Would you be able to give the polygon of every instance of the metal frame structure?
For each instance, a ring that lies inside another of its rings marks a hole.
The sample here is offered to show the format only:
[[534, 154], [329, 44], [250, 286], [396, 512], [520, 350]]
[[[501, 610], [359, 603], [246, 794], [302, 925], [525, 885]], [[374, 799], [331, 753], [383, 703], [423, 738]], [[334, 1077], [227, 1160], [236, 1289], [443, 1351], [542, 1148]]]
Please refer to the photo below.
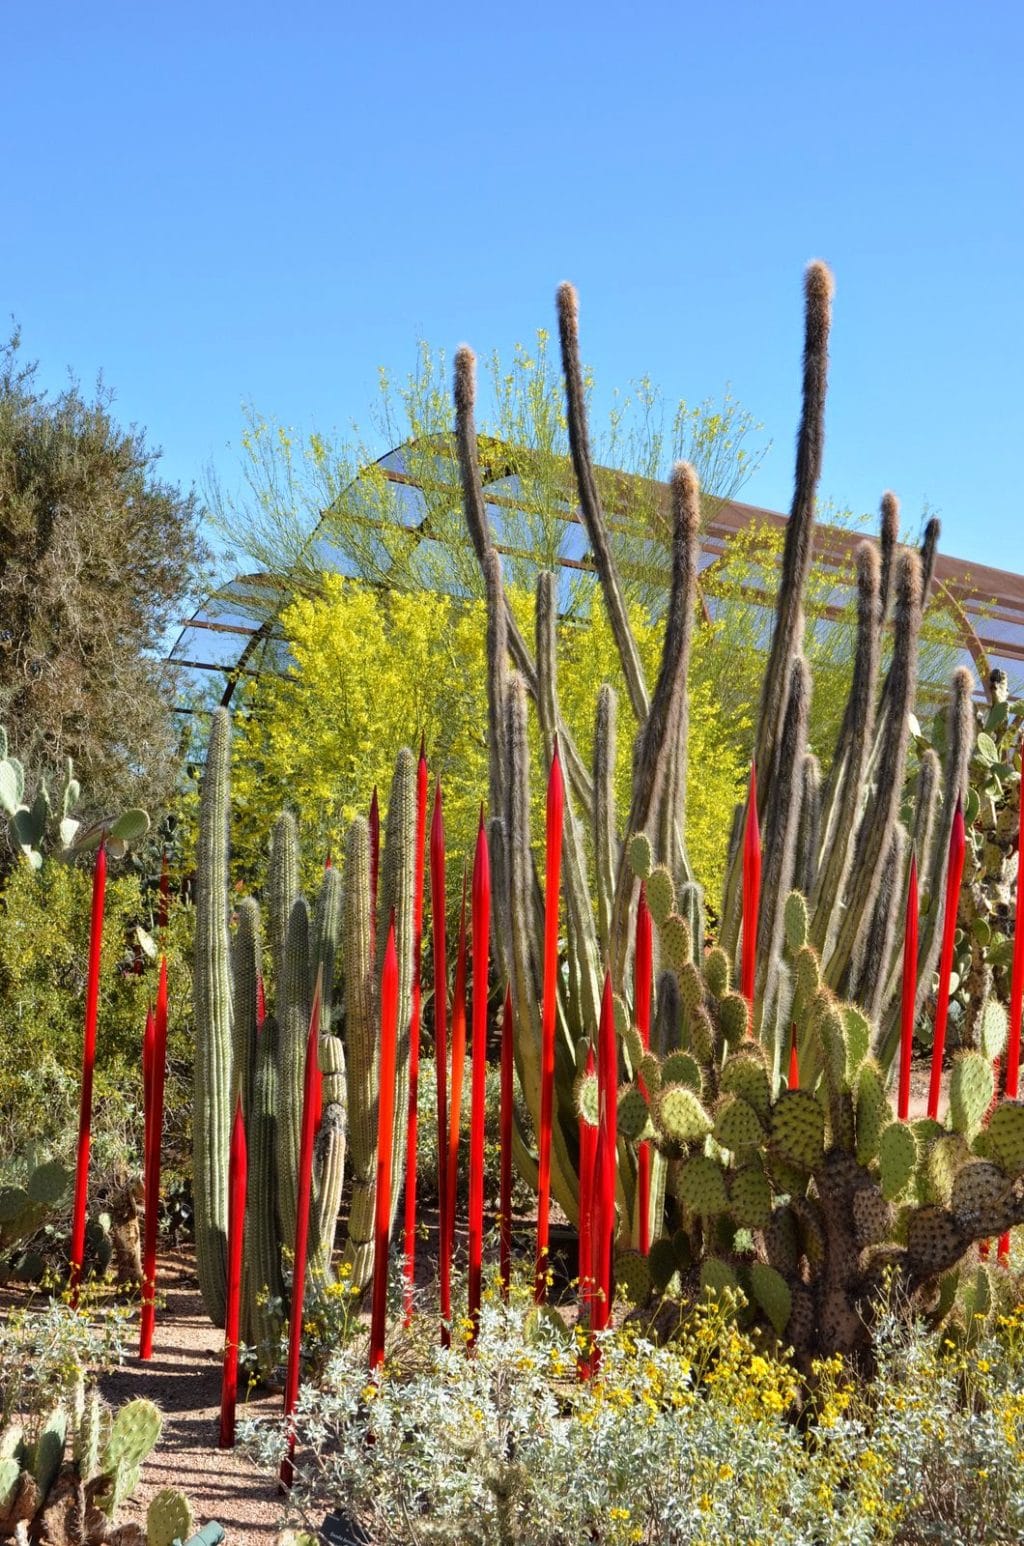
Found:
[[[209, 707], [217, 701], [228, 705], [240, 678], [286, 669], [287, 650], [278, 619], [295, 592], [286, 579], [264, 573], [239, 576], [215, 592], [184, 626], [167, 660], [184, 671]], [[998, 667], [1007, 673], [1012, 694], [1024, 693], [1024, 577], [939, 553], [932, 590], [957, 621], [962, 652], [978, 676], [980, 693], [988, 695], [990, 671]], [[735, 501], [713, 501], [700, 543], [702, 574], [723, 562], [736, 535], [755, 526], [783, 528], [788, 517], [773, 511]], [[499, 551], [519, 559], [530, 556], [501, 542], [505, 511], [522, 507], [510, 461], [496, 441], [481, 444], [485, 496]], [[401, 496], [410, 518], [401, 522], [405, 530], [427, 541], [422, 482], [408, 473], [406, 448], [399, 446], [380, 459], [374, 468]], [[849, 584], [851, 552], [861, 536], [841, 528], [819, 524], [815, 531], [815, 562], [836, 574], [837, 586]], [[560, 514], [566, 529], [558, 561], [565, 571], [593, 571], [578, 510], [566, 507]], [[323, 535], [330, 512], [325, 512], [310, 542], [323, 569], [345, 570], [344, 561]], [[666, 484], [645, 484], [644, 493], [667, 520], [669, 490]], [[613, 484], [620, 481], [625, 495], [642, 480], [617, 473], [608, 475]], [[437, 461], [455, 468], [447, 443]], [[766, 609], [774, 608], [774, 595], [761, 591]], [[458, 499], [454, 478], [442, 487]], [[219, 673], [224, 680], [220, 691], [210, 691]], [[825, 615], [839, 616], [840, 609], [825, 609]], [[705, 619], [711, 614], [702, 596]]]

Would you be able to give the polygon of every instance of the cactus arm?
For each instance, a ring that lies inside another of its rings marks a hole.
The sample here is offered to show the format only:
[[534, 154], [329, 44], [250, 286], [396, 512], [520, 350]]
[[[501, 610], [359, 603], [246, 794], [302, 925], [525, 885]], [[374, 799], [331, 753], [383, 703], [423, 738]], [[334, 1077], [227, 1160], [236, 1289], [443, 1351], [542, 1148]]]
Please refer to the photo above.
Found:
[[846, 979], [859, 933], [869, 920], [880, 885], [885, 851], [899, 810], [916, 678], [917, 647], [921, 615], [920, 562], [915, 552], [902, 553], [896, 573], [895, 643], [890, 678], [893, 688], [882, 734], [872, 799], [864, 814], [856, 836], [849, 889], [833, 947], [823, 960], [825, 980], [835, 989]]
[[[800, 648], [803, 635], [803, 597], [811, 560], [816, 496], [823, 454], [825, 407], [833, 282], [828, 268], [818, 261], [808, 266], [805, 278], [805, 335], [803, 365], [801, 422], [798, 433], [794, 493], [785, 538], [774, 629], [764, 677], [754, 759], [759, 770], [775, 767], [774, 748], [783, 724], [791, 661]], [[720, 942], [731, 958], [735, 956], [740, 924], [741, 847], [735, 849], [725, 885]]]
[[[569, 950], [577, 956], [583, 1024], [595, 1025], [600, 1014], [599, 950], [587, 872], [583, 834], [567, 790], [563, 831], [562, 873], [569, 927], [567, 933]], [[538, 712], [544, 743], [544, 761], [550, 762], [558, 720], [556, 671], [554, 578], [548, 571], [538, 575], [536, 609], [536, 648], [538, 668]]]
[[876, 682], [880, 650], [880, 575], [878, 554], [872, 546], [864, 542], [857, 552], [858, 629], [853, 678], [846, 714], [832, 765], [842, 770], [834, 789], [834, 805], [825, 810], [824, 838], [816, 883], [808, 898], [811, 920], [810, 941], [819, 952], [823, 949], [830, 922], [835, 920], [844, 891], [852, 855], [852, 840], [861, 806], [865, 771], [872, 744]]
[[486, 590], [487, 617], [486, 654], [487, 667], [488, 751], [490, 804], [492, 811], [502, 811], [505, 806], [503, 752], [508, 651], [508, 616], [502, 583], [500, 558], [493, 546], [488, 546], [481, 560]]
[[883, 623], [888, 614], [892, 591], [895, 555], [899, 536], [899, 524], [900, 514], [898, 501], [892, 493], [888, 491], [883, 494], [880, 504], [880, 530], [879, 545], [880, 567], [879, 602], [879, 619]]
[[643, 725], [649, 711], [649, 699], [638, 648], [629, 624], [625, 603], [614, 565], [606, 522], [591, 461], [584, 390], [579, 350], [578, 317], [578, 299], [574, 288], [566, 282], [559, 287], [557, 301], [562, 360], [566, 387], [567, 415], [570, 449], [580, 500], [581, 513], [591, 546], [609, 620], [620, 658], [629, 698], [636, 719]]
[[819, 760], [813, 753], [807, 752], [803, 761], [801, 802], [794, 884], [805, 896], [810, 895], [816, 879], [820, 838], [822, 804], [821, 799], [821, 772]]
[[914, 813], [913, 844], [915, 854], [925, 857], [932, 852], [932, 838], [938, 813], [942, 787], [941, 765], [933, 748], [929, 747], [922, 753], [919, 766]]
[[213, 715], [202, 793], [197, 865], [195, 966], [194, 981], [196, 1036], [193, 1137], [193, 1164], [197, 1265], [203, 1301], [214, 1324], [222, 1327], [226, 1310], [227, 1180], [232, 1074], [233, 1009], [228, 918], [228, 882], [231, 722], [227, 710], [219, 707]]
[[852, 996], [873, 1024], [877, 1021], [887, 989], [898, 921], [903, 901], [908, 839], [902, 824], [897, 823], [892, 831], [882, 867], [882, 877], [869, 925], [860, 938], [851, 971]]
[[337, 1220], [343, 1192], [347, 1126], [346, 1119], [346, 1080], [344, 1046], [337, 1036], [321, 1035], [319, 1049], [319, 1064], [323, 1079], [323, 1114], [314, 1149], [314, 1195], [310, 1218], [310, 1286], [315, 1290], [333, 1281], [331, 1264]]
[[251, 1104], [255, 1065], [258, 1022], [258, 984], [260, 969], [260, 916], [258, 902], [247, 896], [239, 903], [237, 927], [233, 947], [234, 1043], [235, 1094], [241, 1101], [244, 1120], [248, 1123]]
[[390, 920], [394, 916], [396, 950], [398, 959], [398, 1040], [396, 1052], [395, 1095], [393, 1122], [390, 1215], [392, 1226], [404, 1183], [410, 1091], [411, 1040], [410, 1035], [415, 931], [415, 897], [417, 797], [417, 764], [409, 748], [400, 749], [396, 762], [387, 810], [377, 925], [378, 973], [382, 971]]
[[[493, 545], [487, 517], [478, 458], [477, 434], [475, 424], [475, 355], [466, 345], [456, 351], [454, 368], [455, 435], [466, 523], [478, 562], [483, 570], [487, 553]], [[536, 671], [527, 646], [503, 593], [509, 651], [517, 669], [526, 680], [532, 695], [536, 687]]]
[[810, 673], [805, 658], [800, 654], [793, 659], [782, 734], [776, 744], [777, 764], [770, 782], [764, 818], [765, 841], [764, 848], [765, 861], [761, 890], [758, 933], [758, 977], [755, 998], [755, 1026], [763, 1018], [765, 1002], [773, 1002], [777, 992], [777, 970], [782, 951], [785, 900], [792, 886], [800, 815], [803, 758], [805, 753], [811, 690]]
[[279, 1029], [274, 1015], [268, 1015], [257, 1040], [250, 1112], [247, 1122], [247, 1142], [249, 1162], [243, 1268], [245, 1291], [245, 1341], [256, 1348], [258, 1366], [265, 1373], [275, 1368], [280, 1352], [284, 1290], [281, 1263], [281, 1240], [278, 1217], [276, 1140], [279, 1078]]
[[268, 934], [275, 981], [278, 991], [284, 978], [286, 947], [292, 909], [298, 890], [299, 849], [296, 821], [290, 812], [282, 812], [278, 817], [271, 834], [269, 881]]
[[668, 668], [674, 678], [669, 729], [670, 758], [666, 782], [660, 797], [659, 821], [665, 862], [676, 881], [683, 884], [694, 879], [685, 848], [685, 815], [687, 790], [689, 722], [688, 678], [696, 600], [699, 557], [700, 493], [697, 476], [690, 465], [682, 462], [674, 466], [669, 486], [673, 526], [672, 580], [670, 590], [670, 613], [678, 589], [680, 642], [670, 650], [669, 631], [677, 626], [672, 620], [666, 628], [663, 669]]
[[334, 1010], [335, 965], [340, 939], [343, 890], [342, 878], [338, 870], [332, 866], [325, 869], [316, 905], [310, 961], [310, 990], [311, 994], [318, 975], [322, 975], [323, 993], [321, 1008], [321, 1036], [330, 1035]]
[[[687, 686], [697, 574], [697, 542], [700, 514], [699, 485], [690, 464], [678, 463], [672, 471], [671, 508], [673, 526], [671, 582], [661, 664], [648, 715], [640, 731], [634, 765], [633, 788], [628, 823], [629, 837], [658, 824], [662, 806], [680, 800], [680, 814], [685, 804], [685, 766], [688, 713]], [[632, 935], [629, 923], [633, 910], [637, 885], [624, 848], [620, 854], [612, 916], [610, 960], [616, 981], [624, 979]], [[692, 879], [682, 850], [685, 880]], [[665, 820], [674, 819], [678, 812], [668, 809]], [[677, 758], [674, 781], [671, 772]]]
[[347, 1101], [349, 1148], [352, 1171], [352, 1190], [345, 1255], [355, 1285], [362, 1288], [372, 1275], [376, 1148], [376, 1116], [378, 1093], [378, 1059], [373, 962], [371, 956], [372, 931], [369, 827], [360, 816], [351, 823], [346, 840], [342, 938], [346, 1012], [345, 1025], [347, 1059]]
[[506, 737], [507, 793], [506, 822], [508, 886], [511, 933], [508, 950], [514, 1011], [516, 1066], [532, 1121], [539, 1122], [540, 1098], [539, 1068], [540, 1048], [539, 1010], [541, 974], [539, 968], [538, 929], [533, 868], [530, 846], [530, 803], [525, 684], [517, 673], [510, 677], [506, 705], [507, 718]]
[[305, 1057], [309, 1026], [309, 950], [310, 920], [308, 903], [299, 896], [292, 904], [283, 963], [283, 974], [278, 986], [279, 1060], [278, 1109], [276, 1130], [278, 1207], [284, 1246], [292, 1249], [296, 1234]]
[[607, 957], [610, 945], [611, 917], [615, 878], [620, 856], [615, 824], [614, 778], [616, 754], [617, 696], [607, 683], [599, 688], [594, 741], [594, 842], [595, 868], [598, 911], [598, 935], [601, 952]]

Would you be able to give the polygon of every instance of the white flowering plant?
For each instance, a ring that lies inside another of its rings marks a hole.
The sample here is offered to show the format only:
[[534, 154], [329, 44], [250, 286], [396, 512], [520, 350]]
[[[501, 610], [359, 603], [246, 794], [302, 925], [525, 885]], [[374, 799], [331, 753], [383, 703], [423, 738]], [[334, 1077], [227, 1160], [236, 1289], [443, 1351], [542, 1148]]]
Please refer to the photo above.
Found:
[[[657, 1345], [629, 1322], [601, 1336], [599, 1365], [589, 1379], [578, 1378], [584, 1339], [551, 1311], [536, 1312], [524, 1290], [507, 1306], [492, 1292], [484, 1303], [475, 1347], [467, 1349], [467, 1323], [459, 1322], [449, 1350], [432, 1345], [436, 1326], [419, 1316], [408, 1331], [395, 1330], [388, 1360], [378, 1377], [367, 1377], [365, 1344], [353, 1339], [326, 1362], [321, 1385], [303, 1387], [296, 1416], [297, 1468], [290, 1504], [294, 1520], [310, 1531], [330, 1512], [343, 1511], [373, 1542], [407, 1546], [573, 1546], [593, 1540], [604, 1546], [875, 1546], [880, 1543], [1024, 1541], [1024, 1314], [1005, 1317], [994, 1335], [970, 1348], [928, 1333], [891, 1307], [877, 1329], [877, 1367], [870, 1381], [858, 1380], [836, 1359], [816, 1365], [811, 1381], [803, 1381], [788, 1358], [739, 1328], [729, 1296], [692, 1309], [669, 1344]], [[244, 1441], [258, 1462], [275, 1469], [283, 1453], [284, 1429], [277, 1423], [245, 1426]]]

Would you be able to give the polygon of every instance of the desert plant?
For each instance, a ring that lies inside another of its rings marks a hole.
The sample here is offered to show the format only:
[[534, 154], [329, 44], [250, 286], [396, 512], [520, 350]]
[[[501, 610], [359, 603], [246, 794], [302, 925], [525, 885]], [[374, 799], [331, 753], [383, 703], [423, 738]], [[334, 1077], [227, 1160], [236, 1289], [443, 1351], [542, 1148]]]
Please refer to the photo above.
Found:
[[[961, 1045], [975, 1048], [981, 1045], [982, 1023], [994, 999], [1005, 1005], [1010, 996], [1010, 970], [1013, 948], [1013, 899], [1018, 887], [1019, 863], [1017, 844], [1020, 816], [1020, 752], [1024, 718], [1024, 702], [1009, 700], [1005, 673], [996, 669], [990, 676], [991, 704], [978, 714], [978, 732], [968, 770], [968, 786], [964, 811], [967, 835], [964, 875], [960, 894], [950, 1016], [952, 1029]], [[940, 715], [926, 733], [914, 725], [917, 754], [922, 760], [944, 750], [947, 727]], [[927, 1043], [931, 1026], [926, 1017], [919, 1023], [919, 1034]]]
[[[948, 1349], [942, 1336], [910, 1321], [894, 1297], [878, 1328], [878, 1369], [870, 1382], [854, 1378], [841, 1360], [820, 1361], [806, 1388], [792, 1365], [738, 1325], [729, 1295], [706, 1301], [683, 1316], [670, 1343], [653, 1344], [634, 1323], [603, 1334], [601, 1374], [586, 1382], [576, 1380], [577, 1341], [554, 1319], [534, 1312], [526, 1285], [510, 1306], [485, 1301], [477, 1354], [422, 1348], [411, 1335], [399, 1341], [385, 1377], [368, 1385], [362, 1348], [346, 1345], [331, 1359], [322, 1388], [305, 1387], [299, 1415], [299, 1450], [289, 1513], [311, 1531], [333, 1509], [357, 1522], [370, 1538], [400, 1546], [456, 1540], [479, 1546], [551, 1546], [596, 1539], [608, 1546], [726, 1546], [738, 1540], [820, 1546], [821, 1542], [912, 1546], [938, 1539], [962, 1545], [1010, 1540], [1024, 1525], [1024, 1500], [1018, 1454], [1023, 1418], [1018, 1316], [970, 1349]], [[266, 1471], [275, 1471], [284, 1439], [279, 1424], [249, 1424], [249, 1444]]]
[[[818, 1356], [866, 1354], [871, 1348], [872, 1314], [893, 1279], [911, 1302], [937, 1319], [964, 1316], [964, 1330], [978, 1331], [973, 1319], [1008, 1309], [1015, 1290], [1008, 1273], [966, 1260], [970, 1246], [1024, 1220], [1024, 1105], [1008, 1100], [995, 1106], [992, 1062], [1004, 1050], [1005, 1018], [980, 1053], [963, 1053], [952, 1068], [947, 1123], [895, 1121], [881, 1068], [870, 1052], [871, 1023], [854, 1004], [837, 1001], [822, 981], [820, 961], [808, 939], [806, 903], [793, 891], [784, 905], [786, 958], [797, 986], [794, 1012], [799, 1087], [776, 1088], [766, 1048], [747, 1032], [747, 1002], [731, 988], [727, 957], [717, 946], [697, 969], [685, 947], [685, 924], [671, 911], [660, 916], [663, 955], [675, 958], [659, 985], [658, 1046], [645, 1051], [635, 1027], [627, 1029], [624, 1046], [633, 1077], [619, 1092], [619, 1132], [635, 1144], [652, 1133], [663, 1162], [664, 1228], [647, 1258], [632, 1250], [617, 1258], [618, 1282], [640, 1303], [653, 1294], [698, 1295], [704, 1289], [738, 1288], [806, 1368]], [[576, 1088], [580, 1114], [586, 1120], [595, 1102], [585, 1075]], [[629, 1170], [624, 1179], [628, 1217], [632, 1217]]]
[[26, 1427], [11, 1423], [0, 1435], [0, 1535], [8, 1535], [20, 1526], [31, 1525], [33, 1538], [79, 1546], [122, 1546], [139, 1538], [150, 1546], [170, 1546], [181, 1525], [191, 1528], [191, 1512], [183, 1495], [167, 1488], [151, 1502], [145, 1531], [114, 1524], [115, 1516], [135, 1491], [141, 1466], [159, 1439], [162, 1420], [154, 1403], [137, 1397], [113, 1412], [79, 1374], [69, 1384], [63, 1400]]
[[388, 809], [374, 933], [369, 832], [364, 818], [353, 820], [347, 836], [344, 868], [326, 868], [314, 911], [299, 892], [298, 831], [293, 817], [282, 814], [274, 828], [267, 890], [268, 990], [263, 992], [261, 914], [255, 898], [241, 900], [233, 943], [229, 923], [228, 871], [230, 718], [221, 710], [214, 717], [204, 781], [197, 889], [195, 1147], [196, 1236], [204, 1299], [214, 1322], [223, 1321], [229, 1120], [236, 1096], [241, 1098], [249, 1158], [243, 1335], [257, 1346], [264, 1367], [276, 1357], [286, 1293], [281, 1256], [294, 1246], [304, 1057], [314, 983], [321, 972], [324, 986], [319, 1049], [324, 1102], [317, 1138], [310, 1248], [313, 1284], [327, 1285], [347, 1157], [353, 1179], [344, 1257], [353, 1282], [365, 1286], [372, 1268], [377, 1088], [377, 1000], [380, 958], [393, 915], [399, 956], [399, 1039], [390, 1209], [392, 1221], [401, 1191], [408, 1101], [409, 1019], [412, 980], [415, 829], [415, 765], [407, 750], [397, 760]]
[[[607, 958], [626, 1005], [638, 887], [673, 886], [695, 966], [704, 951], [704, 902], [687, 853], [684, 821], [688, 730], [687, 672], [693, 632], [700, 502], [696, 476], [682, 463], [670, 482], [673, 553], [661, 668], [651, 689], [628, 617], [588, 444], [575, 292], [565, 285], [558, 298], [570, 441], [582, 512], [633, 715], [638, 723], [629, 814], [623, 830], [593, 844], [596, 882], [589, 881], [587, 832], [602, 830], [603, 814], [612, 808], [606, 770], [614, 764], [615, 717], [605, 691], [597, 703], [594, 766], [580, 757], [560, 707], [553, 639], [553, 587], [548, 575], [538, 581], [536, 649], [526, 644], [502, 585], [501, 564], [488, 523], [477, 461], [473, 356], [463, 349], [455, 361], [456, 418], [467, 526], [485, 577], [490, 622], [488, 676], [490, 724], [504, 727], [505, 756], [491, 760], [491, 847], [505, 881], [496, 940], [503, 972], [513, 985], [519, 1075], [535, 1125], [538, 1118], [535, 1067], [540, 1042], [536, 1008], [541, 958], [539, 885], [531, 850], [527, 699], [535, 703], [547, 758], [557, 736], [567, 774], [564, 877], [567, 917], [567, 970], [562, 981], [556, 1065], [560, 1092], [554, 1138], [553, 1188], [563, 1208], [574, 1219], [578, 1192], [574, 1165], [576, 1115], [571, 1098], [577, 1040], [595, 1035], [601, 962]], [[897, 952], [885, 915], [903, 891], [899, 821], [920, 621], [937, 528], [930, 526], [922, 555], [896, 548], [895, 500], [883, 500], [882, 561], [867, 544], [858, 555], [858, 634], [853, 678], [829, 778], [822, 783], [806, 750], [811, 683], [803, 653], [801, 597], [812, 554], [815, 494], [822, 447], [832, 277], [820, 263], [808, 270], [804, 394], [793, 507], [786, 535], [775, 627], [766, 667], [756, 739], [757, 780], [768, 861], [758, 931], [754, 1023], [767, 1048], [773, 1085], [788, 1043], [795, 987], [782, 948], [785, 897], [798, 879], [807, 891], [810, 936], [820, 956], [823, 983], [870, 1009], [884, 1065], [893, 1057], [892, 1026], [898, 1031]], [[972, 735], [967, 673], [957, 673], [952, 695], [944, 781], [935, 762], [928, 765], [928, 833], [916, 832], [926, 890], [940, 896], [954, 802], [948, 794], [962, 789]], [[736, 821], [720, 921], [720, 942], [731, 970], [737, 965], [742, 928]], [[940, 943], [934, 926], [921, 931], [921, 997]], [[894, 637], [889, 670], [879, 685], [881, 629], [891, 605]], [[866, 944], [880, 933], [886, 944], [884, 959], [865, 961]], [[636, 869], [626, 860], [635, 844], [646, 856]], [[887, 862], [895, 871], [887, 888], [880, 887]], [[592, 894], [608, 901], [592, 912]], [[948, 795], [935, 815], [943, 783]]]

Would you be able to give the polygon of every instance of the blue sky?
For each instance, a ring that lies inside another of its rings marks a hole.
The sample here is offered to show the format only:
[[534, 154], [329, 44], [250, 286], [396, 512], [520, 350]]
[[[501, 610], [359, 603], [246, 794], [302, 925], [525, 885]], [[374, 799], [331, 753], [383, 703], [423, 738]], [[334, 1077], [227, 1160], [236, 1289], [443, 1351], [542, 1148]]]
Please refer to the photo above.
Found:
[[1020, 520], [1024, 215], [1020, 70], [1024, 14], [1018, 4], [709, 5], [464, 6], [188, 3], [58, 3], [5, 7], [0, 308], [16, 317], [48, 383], [105, 372], [123, 418], [147, 425], [172, 478], [198, 482], [207, 463], [232, 480], [243, 399], [297, 426], [365, 420], [380, 364], [400, 374], [413, 365], [415, 338], [506, 351], [552, 321], [554, 285], [571, 277], [581, 290], [584, 352], [605, 388], [647, 372], [672, 397], [717, 395], [725, 384], [765, 425], [775, 447], [744, 497], [779, 509], [788, 507], [799, 375], [801, 271], [811, 256], [829, 260], [837, 278], [824, 494], [866, 512], [892, 486], [913, 529], [926, 503], [943, 517], [945, 551], [1024, 571], [1024, 521]]

